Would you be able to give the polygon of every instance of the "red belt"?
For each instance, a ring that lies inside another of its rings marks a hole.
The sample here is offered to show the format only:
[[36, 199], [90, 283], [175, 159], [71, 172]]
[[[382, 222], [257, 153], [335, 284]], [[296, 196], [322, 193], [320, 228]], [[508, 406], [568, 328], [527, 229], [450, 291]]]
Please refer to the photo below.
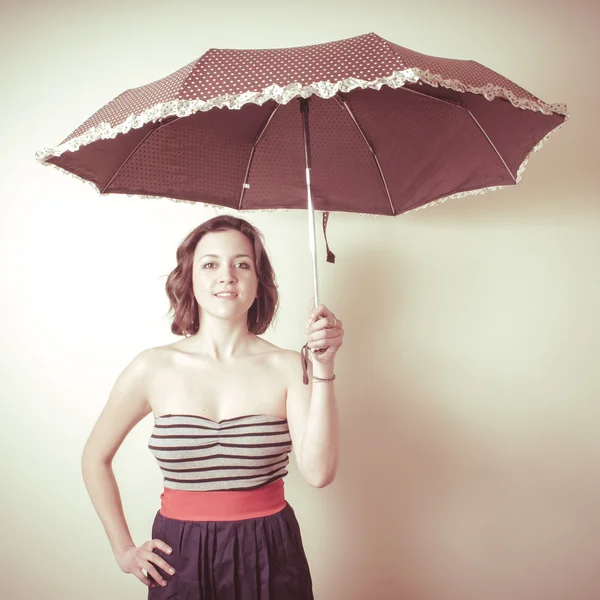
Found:
[[274, 482], [256, 489], [240, 491], [188, 491], [165, 488], [161, 496], [161, 506], [160, 513], [167, 518], [190, 521], [230, 521], [267, 516], [280, 511], [287, 505], [284, 496], [284, 484], [283, 479], [279, 479]]

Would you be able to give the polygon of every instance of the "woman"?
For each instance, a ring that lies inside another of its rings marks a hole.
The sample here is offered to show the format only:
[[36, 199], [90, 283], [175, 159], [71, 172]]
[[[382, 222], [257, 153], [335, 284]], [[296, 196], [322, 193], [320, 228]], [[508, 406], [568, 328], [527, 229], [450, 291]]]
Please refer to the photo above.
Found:
[[[101, 520], [120, 568], [148, 586], [150, 600], [209, 600], [304, 600], [313, 599], [311, 578], [294, 512], [284, 498], [283, 483], [292, 443], [299, 470], [310, 486], [324, 487], [333, 481], [338, 466], [338, 425], [334, 385], [334, 358], [342, 343], [343, 324], [322, 304], [311, 311], [305, 341], [313, 356], [307, 368], [314, 385], [303, 385], [303, 368], [299, 353], [281, 349], [257, 336], [268, 328], [279, 302], [274, 275], [260, 232], [246, 221], [230, 216], [218, 216], [200, 225], [186, 237], [177, 250], [177, 266], [168, 277], [166, 286], [174, 317], [171, 331], [185, 337], [173, 343], [141, 352], [120, 375], [86, 443], [82, 458], [82, 474], [92, 501]], [[152, 530], [152, 539], [136, 547], [131, 537], [110, 462], [131, 428], [152, 411], [156, 419], [149, 445], [164, 475], [164, 490]]]

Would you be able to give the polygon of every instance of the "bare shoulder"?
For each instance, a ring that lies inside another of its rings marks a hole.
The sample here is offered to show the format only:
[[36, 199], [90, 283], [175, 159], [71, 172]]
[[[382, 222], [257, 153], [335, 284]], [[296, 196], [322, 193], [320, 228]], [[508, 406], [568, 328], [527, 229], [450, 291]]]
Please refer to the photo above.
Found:
[[148, 376], [152, 371], [155, 361], [155, 353], [150, 350], [144, 350], [134, 357], [117, 378], [109, 395], [107, 402], [95, 423], [84, 448], [84, 457], [96, 461], [111, 461], [126, 436], [137, 423], [152, 411], [148, 402], [147, 388]]
[[125, 389], [130, 393], [136, 391], [138, 396], [144, 395], [151, 380], [166, 362], [166, 352], [160, 348], [150, 348], [141, 351], [134, 357], [119, 375], [115, 384], [116, 390]]
[[166, 346], [159, 346], [143, 350], [136, 355], [119, 375], [114, 385], [108, 400], [107, 407], [111, 410], [117, 410], [121, 413], [127, 412], [130, 419], [140, 418], [151, 411], [148, 399], [150, 389], [154, 380], [172, 360], [173, 350]]
[[160, 347], [155, 348], [151, 348], [143, 350], [134, 357], [126, 368], [124, 372], [130, 372], [132, 376], [142, 377], [151, 371], [160, 362], [162, 353]]
[[177, 359], [189, 353], [184, 345], [180, 344], [182, 340], [178, 340], [177, 342], [149, 348], [139, 353], [134, 360], [139, 370], [144, 372], [148, 375], [157, 375], [165, 369], [173, 366], [177, 363]]
[[136, 358], [138, 359], [144, 364], [155, 367], [170, 360], [179, 353], [184, 352], [184, 349], [180, 345], [181, 340], [177, 340], [179, 341], [168, 344], [149, 348], [141, 352]]

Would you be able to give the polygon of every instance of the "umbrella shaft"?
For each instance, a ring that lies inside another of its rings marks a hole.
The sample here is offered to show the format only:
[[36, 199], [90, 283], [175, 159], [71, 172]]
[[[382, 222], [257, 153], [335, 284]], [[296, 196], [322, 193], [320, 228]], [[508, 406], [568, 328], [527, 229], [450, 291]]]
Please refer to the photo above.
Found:
[[314, 218], [314, 208], [312, 200], [311, 185], [311, 158], [310, 137], [308, 116], [309, 110], [309, 100], [303, 97], [300, 101], [300, 109], [302, 117], [303, 133], [305, 155], [306, 169], [307, 202], [308, 214], [309, 242], [313, 266], [313, 278], [314, 298], [315, 306], [318, 306], [317, 262], [316, 257], [316, 240]]
[[314, 218], [314, 209], [312, 200], [310, 168], [306, 167], [307, 198], [308, 204], [308, 219], [309, 241], [309, 245], [311, 253], [313, 268], [313, 286], [315, 306], [318, 306], [317, 266], [316, 253], [316, 238]]

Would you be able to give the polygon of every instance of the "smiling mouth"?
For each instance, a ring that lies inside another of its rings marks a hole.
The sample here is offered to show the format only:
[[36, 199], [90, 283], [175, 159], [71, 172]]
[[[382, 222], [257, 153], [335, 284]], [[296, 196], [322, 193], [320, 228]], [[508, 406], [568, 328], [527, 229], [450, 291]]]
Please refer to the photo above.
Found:
[[236, 298], [237, 296], [237, 294], [230, 292], [222, 292], [224, 293], [219, 293], [215, 294], [216, 297], [221, 298]]

